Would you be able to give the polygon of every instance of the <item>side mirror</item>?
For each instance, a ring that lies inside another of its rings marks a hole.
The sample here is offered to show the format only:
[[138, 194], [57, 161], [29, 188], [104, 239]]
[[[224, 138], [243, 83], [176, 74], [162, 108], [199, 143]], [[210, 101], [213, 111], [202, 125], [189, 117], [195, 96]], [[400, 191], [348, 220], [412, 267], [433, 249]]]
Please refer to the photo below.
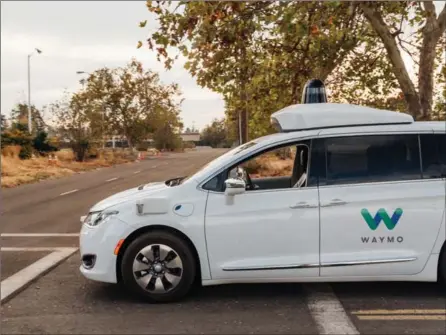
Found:
[[226, 186], [225, 190], [225, 194], [228, 196], [233, 196], [237, 194], [241, 194], [245, 192], [246, 190], [246, 184], [243, 180], [239, 179], [230, 178], [225, 181], [225, 186]]

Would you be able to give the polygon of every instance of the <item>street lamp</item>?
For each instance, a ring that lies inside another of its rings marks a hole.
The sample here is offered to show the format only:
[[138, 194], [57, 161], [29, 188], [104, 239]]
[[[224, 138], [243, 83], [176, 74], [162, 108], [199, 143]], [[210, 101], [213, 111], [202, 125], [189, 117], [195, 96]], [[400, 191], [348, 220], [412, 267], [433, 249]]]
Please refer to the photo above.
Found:
[[[101, 128], [102, 146], [104, 150], [105, 148], [104, 131], [104, 121], [105, 107], [106, 106], [102, 105], [102, 119]], [[91, 73], [84, 71], [76, 71], [76, 74], [80, 75], [82, 74], [86, 74], [90, 76], [91, 76]]]
[[[30, 59], [34, 52], [32, 52], [32, 53], [28, 55], [28, 99], [28, 130], [30, 134], [32, 130], [32, 124], [31, 105], [31, 93], [30, 74]], [[35, 51], [39, 54], [43, 53], [42, 52], [40, 49], [36, 48], [35, 47]]]

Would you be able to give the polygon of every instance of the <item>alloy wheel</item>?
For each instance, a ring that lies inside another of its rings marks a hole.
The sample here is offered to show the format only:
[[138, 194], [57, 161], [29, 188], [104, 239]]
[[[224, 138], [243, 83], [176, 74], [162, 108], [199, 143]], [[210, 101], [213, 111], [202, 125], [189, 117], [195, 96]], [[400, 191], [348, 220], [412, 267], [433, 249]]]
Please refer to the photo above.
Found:
[[153, 244], [145, 247], [138, 252], [133, 262], [133, 275], [139, 286], [150, 293], [162, 294], [172, 290], [180, 283], [183, 272], [183, 264], [181, 259], [177, 252], [170, 247], [163, 244]]

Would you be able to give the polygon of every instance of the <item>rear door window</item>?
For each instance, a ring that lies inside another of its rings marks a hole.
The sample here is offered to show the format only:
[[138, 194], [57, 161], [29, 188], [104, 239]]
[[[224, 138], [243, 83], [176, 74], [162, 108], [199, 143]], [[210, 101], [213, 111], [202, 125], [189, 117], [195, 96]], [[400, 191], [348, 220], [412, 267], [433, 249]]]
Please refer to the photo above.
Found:
[[429, 179], [446, 177], [446, 134], [421, 134], [420, 139], [422, 160], [423, 174], [423, 178]]
[[326, 157], [327, 185], [340, 184], [350, 184], [376, 182], [406, 180], [421, 179], [420, 155], [417, 135], [371, 135], [369, 136], [359, 136], [328, 138], [325, 141]]

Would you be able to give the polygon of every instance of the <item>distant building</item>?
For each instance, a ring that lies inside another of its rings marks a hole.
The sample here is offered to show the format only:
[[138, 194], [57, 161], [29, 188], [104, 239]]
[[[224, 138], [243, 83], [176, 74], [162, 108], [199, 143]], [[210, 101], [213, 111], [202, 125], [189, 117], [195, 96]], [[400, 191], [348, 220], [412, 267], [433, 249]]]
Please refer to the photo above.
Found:
[[180, 134], [180, 136], [183, 142], [194, 142], [196, 145], [200, 140], [200, 133], [196, 132], [197, 133], [184, 133]]

